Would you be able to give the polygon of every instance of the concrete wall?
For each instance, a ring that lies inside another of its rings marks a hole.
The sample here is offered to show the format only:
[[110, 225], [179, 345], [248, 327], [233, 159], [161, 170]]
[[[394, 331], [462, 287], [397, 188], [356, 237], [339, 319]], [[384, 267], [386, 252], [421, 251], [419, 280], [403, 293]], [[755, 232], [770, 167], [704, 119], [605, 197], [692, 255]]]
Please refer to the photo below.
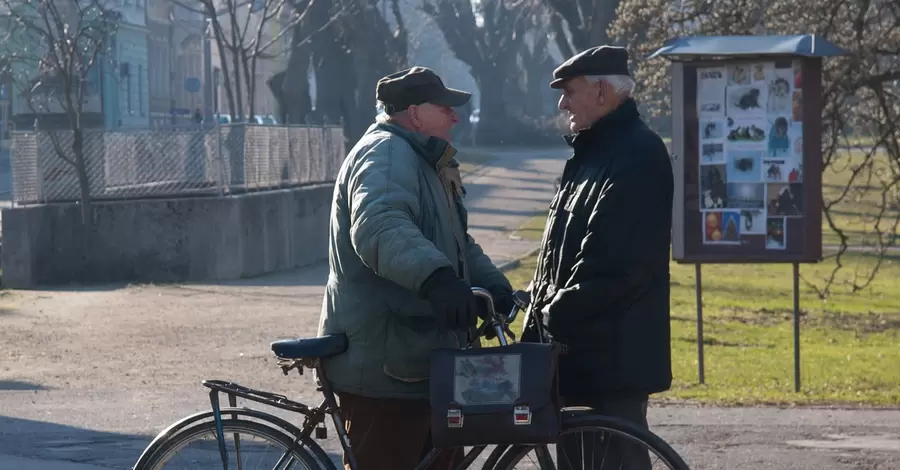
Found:
[[94, 223], [89, 227], [81, 223], [79, 206], [75, 204], [54, 204], [6, 209], [2, 211], [2, 259], [3, 285], [11, 289], [75, 283], [83, 284], [121, 281], [170, 282], [234, 279], [303, 266], [327, 258], [328, 224], [333, 185], [327, 184], [311, 187], [220, 197], [122, 201], [95, 203], [92, 208]]

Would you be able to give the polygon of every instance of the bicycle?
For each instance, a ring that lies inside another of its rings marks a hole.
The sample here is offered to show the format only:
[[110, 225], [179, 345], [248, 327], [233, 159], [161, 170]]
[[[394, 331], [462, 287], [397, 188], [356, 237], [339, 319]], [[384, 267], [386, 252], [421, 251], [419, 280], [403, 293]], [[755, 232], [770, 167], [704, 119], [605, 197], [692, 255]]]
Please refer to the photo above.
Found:
[[[215, 438], [215, 444], [201, 445], [198, 451], [183, 456], [193, 468], [197, 468], [196, 459], [202, 454], [208, 454], [218, 467], [229, 470], [232, 454], [225, 436], [233, 437], [232, 447], [238, 470], [243, 470], [242, 457], [248, 455], [255, 457], [259, 447], [249, 447], [238, 437], [241, 433], [263, 439], [268, 448], [273, 445], [280, 449], [276, 464], [263, 467], [278, 470], [294, 468], [337, 470], [329, 455], [312, 439], [327, 439], [326, 415], [330, 415], [342, 448], [354, 470], [359, 468], [350, 448], [335, 395], [328, 382], [320, 360], [344, 352], [349, 345], [345, 335], [327, 335], [318, 337], [276, 341], [270, 344], [284, 375], [296, 369], [301, 376], [305, 368], [315, 369], [323, 399], [318, 406], [311, 407], [278, 394], [245, 387], [233, 382], [218, 380], [203, 380], [202, 384], [208, 389], [211, 409], [182, 418], [159, 433], [144, 450], [132, 470], [161, 470], [179, 452], [199, 438], [209, 435]], [[688, 466], [671, 446], [651, 432], [619, 419], [598, 415], [588, 408], [562, 408], [562, 435], [573, 432], [608, 432], [619, 439], [633, 440], [654, 454], [671, 470], [689, 470]], [[543, 470], [556, 470], [548, 445], [515, 445], [511, 446], [495, 446], [482, 465], [483, 470], [511, 470], [533, 451], [538, 459], [536, 468]], [[486, 302], [488, 312], [480, 330], [493, 329], [501, 345], [508, 345], [507, 335], [515, 341], [515, 336], [509, 327], [520, 311], [527, 309], [530, 300], [524, 291], [516, 291], [513, 310], [505, 316], [495, 311], [491, 295], [487, 290], [475, 287], [472, 292]], [[299, 426], [268, 412], [237, 406], [237, 397], [304, 416], [303, 423]], [[468, 450], [456, 470], [468, 469], [489, 446], [476, 446]], [[414, 470], [424, 470], [437, 457], [439, 450], [433, 449]], [[221, 406], [220, 394], [228, 397], [228, 407]]]

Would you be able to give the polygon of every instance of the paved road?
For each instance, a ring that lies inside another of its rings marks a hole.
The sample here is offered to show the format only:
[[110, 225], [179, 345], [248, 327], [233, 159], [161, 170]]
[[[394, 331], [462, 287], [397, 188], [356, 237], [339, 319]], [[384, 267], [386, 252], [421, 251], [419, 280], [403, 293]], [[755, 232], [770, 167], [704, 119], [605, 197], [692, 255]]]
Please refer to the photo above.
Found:
[[[272, 339], [315, 334], [326, 268], [323, 264], [260, 278], [209, 285], [107, 286], [82, 289], [6, 293], [0, 300], [0, 470], [94, 470], [129, 467], [156, 432], [180, 417], [208, 407], [206, 394], [198, 382], [205, 378], [222, 378], [288, 395], [302, 401], [313, 401], [316, 394], [309, 377], [283, 377], [272, 360], [268, 346]], [[655, 430], [674, 445], [696, 469], [900, 469], [900, 412], [698, 408], [669, 406], [652, 408], [650, 418]], [[496, 261], [512, 259], [531, 247], [506, 239], [499, 229], [513, 229], [535, 211], [543, 210], [550, 195], [552, 175], [560, 169], [561, 158], [505, 151], [492, 167], [468, 178], [472, 230]], [[874, 435], [870, 438], [832, 439], [829, 435]], [[338, 447], [332, 436], [323, 446], [335, 453]]]

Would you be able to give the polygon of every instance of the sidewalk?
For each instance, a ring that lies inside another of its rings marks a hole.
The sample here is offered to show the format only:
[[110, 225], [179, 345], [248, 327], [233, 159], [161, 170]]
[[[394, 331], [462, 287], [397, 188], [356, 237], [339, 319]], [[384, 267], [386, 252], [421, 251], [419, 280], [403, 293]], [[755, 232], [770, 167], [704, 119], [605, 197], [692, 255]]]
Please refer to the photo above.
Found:
[[560, 147], [551, 149], [529, 150], [481, 150], [482, 153], [491, 153], [497, 155], [489, 164], [462, 178], [467, 191], [466, 206], [469, 212], [469, 233], [482, 247], [495, 264], [501, 265], [522, 257], [537, 247], [538, 243], [534, 241], [509, 239], [509, 234], [534, 216], [545, 212], [555, 191], [553, 181], [562, 171], [571, 149]]
[[32, 459], [5, 454], [0, 454], [0, 470], [107, 470], [111, 467], [77, 463], [67, 460], [56, 460]]

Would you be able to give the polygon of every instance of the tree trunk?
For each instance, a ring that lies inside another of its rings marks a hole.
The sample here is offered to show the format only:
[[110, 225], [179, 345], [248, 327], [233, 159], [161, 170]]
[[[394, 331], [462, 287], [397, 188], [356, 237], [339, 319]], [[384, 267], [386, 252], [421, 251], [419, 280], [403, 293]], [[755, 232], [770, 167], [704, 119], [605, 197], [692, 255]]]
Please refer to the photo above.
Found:
[[248, 119], [252, 122], [255, 115], [255, 101], [256, 79], [255, 73], [257, 60], [256, 55], [248, 59], [246, 52], [242, 51], [241, 53], [245, 78], [245, 83], [247, 84], [248, 96]]
[[476, 140], [479, 145], [494, 145], [504, 143], [507, 132], [506, 128], [509, 124], [509, 118], [506, 112], [506, 105], [503, 95], [504, 84], [492, 69], [480, 72], [476, 78], [480, 93], [480, 112], [479, 121], [475, 130], [476, 134]]
[[518, 135], [521, 131], [521, 118], [524, 108], [525, 96], [520, 87], [520, 80], [516, 73], [509, 72], [518, 70], [516, 54], [499, 54], [495, 60], [486, 61], [482, 67], [474, 68], [472, 70], [479, 88], [481, 98], [479, 123], [476, 129], [476, 139], [479, 144], [497, 145], [514, 143], [518, 139]]
[[79, 184], [80, 202], [81, 215], [83, 224], [87, 225], [92, 223], [91, 210], [91, 196], [90, 183], [86, 168], [86, 162], [84, 156], [84, 140], [83, 129], [76, 127], [73, 131], [73, 140], [72, 147], [74, 158], [75, 169]]
[[243, 109], [243, 95], [241, 77], [242, 68], [239, 53], [236, 49], [231, 51], [234, 74], [234, 93], [236, 100], [236, 105], [237, 107], [232, 116], [232, 120], [235, 121], [242, 122], [244, 114]]
[[306, 123], [312, 110], [312, 105], [308, 73], [311, 62], [311, 51], [308, 45], [297, 46], [307, 37], [306, 20], [294, 25], [292, 32], [292, 46], [285, 71], [281, 74], [280, 83], [273, 84], [279, 92], [275, 94], [279, 103], [281, 118], [284, 123], [297, 124]]

